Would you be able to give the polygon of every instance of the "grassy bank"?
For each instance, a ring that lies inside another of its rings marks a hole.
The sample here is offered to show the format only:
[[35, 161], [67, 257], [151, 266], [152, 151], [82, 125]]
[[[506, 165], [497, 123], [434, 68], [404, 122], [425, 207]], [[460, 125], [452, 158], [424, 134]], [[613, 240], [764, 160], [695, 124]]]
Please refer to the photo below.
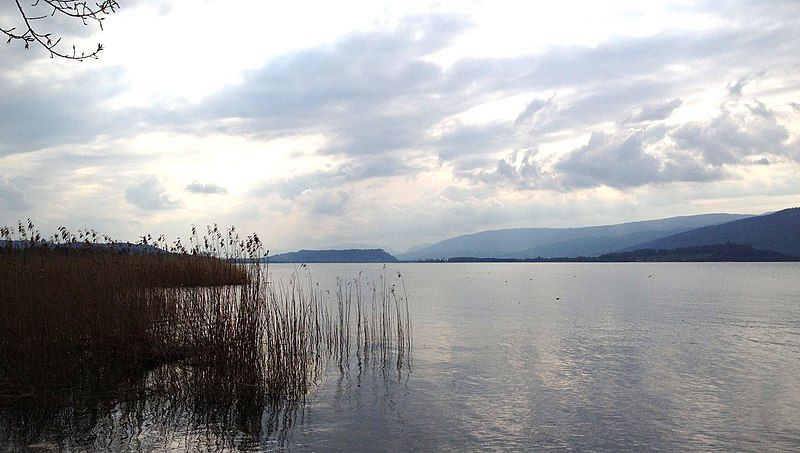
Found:
[[146, 236], [136, 249], [90, 243], [62, 232], [65, 241], [42, 241], [31, 226], [25, 237], [12, 238], [5, 229], [5, 247], [0, 247], [0, 407], [76, 391], [97, 392], [125, 385], [136, 386], [155, 369], [163, 376], [175, 376], [179, 382], [159, 381], [160, 388], [175, 391], [189, 381], [194, 395], [199, 391], [209, 400], [227, 404], [236, 400], [271, 402], [302, 399], [316, 378], [321, 365], [333, 361], [345, 367], [352, 351], [361, 360], [377, 359], [400, 366], [411, 347], [409, 314], [406, 299], [382, 278], [382, 284], [363, 290], [360, 281], [340, 281], [337, 289], [323, 291], [309, 279], [296, 276], [286, 283], [266, 281], [266, 268], [260, 264], [236, 264], [232, 259], [257, 257], [263, 252], [256, 235], [239, 240], [232, 228], [223, 236], [216, 227], [207, 229], [210, 236], [198, 239], [194, 230], [188, 251], [177, 241], [171, 248], [161, 239], [154, 248]]

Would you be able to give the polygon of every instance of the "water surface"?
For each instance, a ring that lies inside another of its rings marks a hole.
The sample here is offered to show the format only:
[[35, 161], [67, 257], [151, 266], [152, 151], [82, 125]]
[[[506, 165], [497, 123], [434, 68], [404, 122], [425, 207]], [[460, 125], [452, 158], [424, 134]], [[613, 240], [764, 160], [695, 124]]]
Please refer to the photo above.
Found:
[[[220, 443], [213, 432], [172, 418], [168, 430], [157, 416], [132, 421], [98, 422], [93, 431], [76, 440], [67, 428], [39, 439], [42, 446], [60, 446], [75, 449], [107, 448], [135, 450], [231, 447], [244, 450], [288, 449], [294, 451], [431, 451], [565, 449], [594, 450], [799, 450], [800, 442], [800, 266], [796, 263], [470, 263], [460, 264], [333, 265], [270, 265], [273, 278], [287, 280], [292, 273], [310, 274], [317, 285], [334, 288], [335, 278], [365, 278], [377, 285], [385, 279], [408, 293], [413, 320], [413, 363], [399, 367], [352, 361], [349, 367], [330, 366], [315, 390], [294, 410], [263, 415], [256, 425], [241, 422], [233, 444]], [[113, 404], [96, 409], [113, 415], [121, 412]]]
[[[373, 445], [377, 438], [389, 449], [529, 449], [533, 448], [630, 449], [796, 449], [800, 446], [800, 300], [800, 267], [796, 264], [715, 263], [583, 264], [498, 263], [494, 264], [409, 264], [389, 267], [402, 273], [411, 296], [415, 334], [413, 370], [397, 388], [384, 392], [353, 391], [350, 381], [325, 384], [308, 408], [319, 422], [305, 425], [296, 436], [302, 445], [318, 449]], [[311, 268], [318, 283], [365, 268], [340, 265]], [[273, 273], [285, 273], [286, 268], [274, 266]]]

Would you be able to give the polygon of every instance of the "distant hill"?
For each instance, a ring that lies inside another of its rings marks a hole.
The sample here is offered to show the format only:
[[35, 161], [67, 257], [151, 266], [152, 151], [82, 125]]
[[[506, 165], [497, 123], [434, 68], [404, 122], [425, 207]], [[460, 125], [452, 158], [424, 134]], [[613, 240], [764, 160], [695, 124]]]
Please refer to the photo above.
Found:
[[493, 230], [455, 237], [397, 256], [403, 260], [447, 259], [452, 257], [501, 258], [515, 258], [519, 259], [539, 257], [549, 258], [560, 257], [594, 256], [619, 251], [645, 242], [702, 227], [753, 217], [749, 215], [727, 214], [704, 214], [602, 226], [575, 228], [532, 228]]
[[92, 243], [80, 242], [54, 243], [41, 241], [34, 244], [27, 240], [16, 240], [14, 241], [0, 241], [0, 248], [6, 248], [21, 249], [46, 247], [52, 249], [76, 250], [87, 249], [110, 251], [115, 251], [124, 254], [138, 255], [139, 254], [161, 254], [170, 252], [148, 244], [148, 245], [129, 243]]
[[349, 250], [353, 249], [366, 250], [380, 249], [394, 256], [398, 254], [398, 251], [386, 246], [378, 244], [372, 243], [360, 243], [355, 242], [351, 243], [344, 243], [332, 245], [325, 245], [316, 250]]
[[727, 243], [749, 244], [756, 248], [776, 251], [789, 255], [800, 256], [800, 208], [790, 208], [770, 214], [734, 221], [719, 225], [700, 228], [664, 237], [636, 245], [630, 248], [641, 249], [670, 249]]
[[639, 249], [632, 251], [605, 254], [597, 257], [583, 257], [534, 258], [522, 259], [506, 258], [502, 259], [492, 258], [457, 257], [449, 258], [446, 262], [478, 263], [493, 262], [578, 262], [601, 263], [630, 262], [775, 262], [800, 261], [800, 256], [793, 256], [770, 250], [757, 249], [749, 245], [727, 243], [721, 244], [673, 249]]
[[408, 254], [409, 254], [423, 249], [432, 245], [431, 243], [421, 243], [423, 244], [418, 244], [413, 246], [409, 248], [402, 254], [399, 255]]
[[271, 256], [269, 258], [269, 263], [378, 263], [397, 262], [396, 258], [381, 249], [348, 249], [346, 250], [303, 250]]

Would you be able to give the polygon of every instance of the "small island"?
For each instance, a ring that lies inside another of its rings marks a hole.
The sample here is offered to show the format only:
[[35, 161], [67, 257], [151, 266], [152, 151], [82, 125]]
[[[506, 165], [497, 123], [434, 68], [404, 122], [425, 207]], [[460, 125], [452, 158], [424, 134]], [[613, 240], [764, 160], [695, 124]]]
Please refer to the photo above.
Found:
[[279, 254], [269, 257], [267, 262], [274, 263], [382, 263], [398, 262], [398, 260], [393, 256], [381, 249], [347, 249], [345, 250], [302, 250], [294, 252]]

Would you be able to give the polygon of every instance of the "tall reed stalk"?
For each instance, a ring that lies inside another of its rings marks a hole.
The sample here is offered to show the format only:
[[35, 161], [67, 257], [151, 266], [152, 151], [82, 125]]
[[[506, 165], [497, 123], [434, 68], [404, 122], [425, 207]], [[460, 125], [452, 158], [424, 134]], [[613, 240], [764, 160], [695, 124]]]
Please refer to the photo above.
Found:
[[[295, 401], [304, 398], [326, 363], [333, 360], [341, 368], [347, 366], [352, 352], [360, 360], [379, 359], [385, 367], [390, 362], [402, 367], [411, 350], [411, 321], [404, 285], [402, 295], [381, 275], [379, 289], [362, 279], [339, 281], [333, 293], [314, 284], [309, 274], [303, 280], [296, 272], [288, 283], [268, 281], [260, 240], [254, 235], [240, 239], [232, 227], [224, 235], [217, 226], [207, 228], [206, 237], [200, 238], [193, 226], [188, 249], [179, 240], [169, 246], [163, 238], [143, 237], [139, 244], [96, 243], [99, 235], [92, 231], [73, 235], [64, 228], [46, 242], [30, 224], [0, 229], [0, 286], [0, 407], [31, 399], [62, 394], [68, 389], [82, 388], [97, 391], [112, 382], [137, 382], [151, 370], [166, 367], [189, 379], [209, 400], [262, 402]], [[176, 391], [176, 387], [166, 380], [163, 385]]]

